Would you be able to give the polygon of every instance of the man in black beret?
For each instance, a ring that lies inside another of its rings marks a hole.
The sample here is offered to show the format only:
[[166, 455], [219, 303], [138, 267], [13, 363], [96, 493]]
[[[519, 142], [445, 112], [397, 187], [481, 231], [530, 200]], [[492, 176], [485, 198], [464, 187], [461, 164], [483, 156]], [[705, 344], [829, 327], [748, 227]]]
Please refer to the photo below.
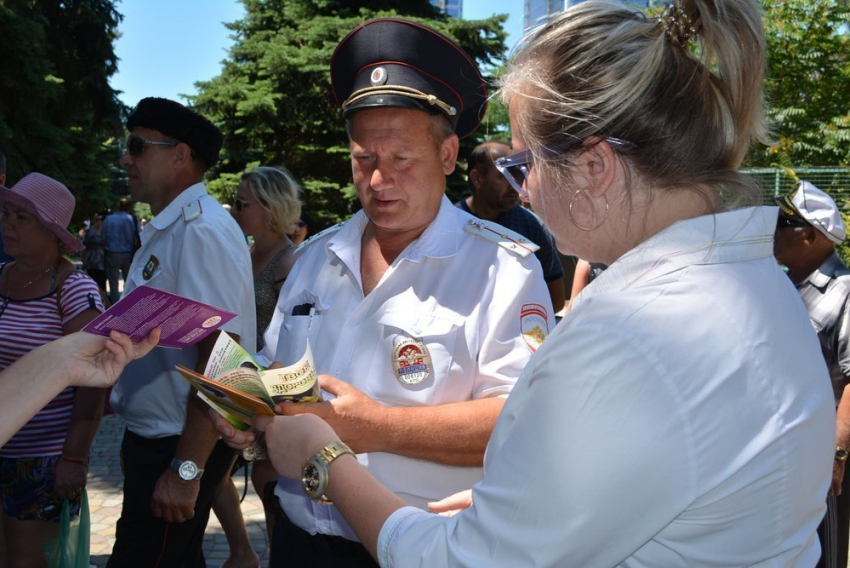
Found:
[[[347, 125], [354, 185], [363, 208], [353, 218], [306, 241], [282, 289], [261, 358], [289, 365], [301, 359], [309, 341], [317, 371], [324, 374], [322, 388], [335, 396], [330, 402], [283, 404], [284, 414], [315, 413], [327, 420], [376, 477], [384, 481], [409, 503], [424, 508], [426, 503], [467, 488], [480, 478], [484, 450], [503, 402], [539, 340], [555, 321], [540, 265], [530, 249], [515, 246], [503, 228], [476, 219], [453, 206], [445, 196], [446, 177], [455, 168], [460, 137], [474, 132], [486, 107], [486, 87], [474, 63], [456, 44], [428, 27], [397, 19], [381, 19], [364, 23], [340, 42], [330, 63], [333, 87]], [[280, 478], [276, 493], [285, 516], [274, 523], [271, 566], [323, 567], [372, 566], [376, 565], [334, 506], [311, 502], [322, 498], [320, 489], [306, 495], [300, 484]], [[329, 480], [322, 457], [308, 477], [307, 487], [320, 488]]]
[[[202, 545], [213, 497], [220, 481], [229, 471], [236, 454], [220, 442], [208, 416], [206, 404], [190, 394], [191, 387], [174, 368], [178, 363], [203, 372], [217, 334], [183, 350], [157, 349], [146, 358], [129, 364], [113, 390], [110, 404], [125, 420], [127, 428], [122, 445], [124, 480], [124, 502], [108, 567], [203, 567]], [[158, 98], [143, 98], [126, 122], [130, 133], [120, 164], [127, 171], [132, 199], [149, 203], [155, 216], [144, 228], [141, 247], [136, 253], [124, 286], [124, 294], [143, 284], [230, 310], [240, 315], [222, 328], [249, 350], [255, 350], [255, 309], [251, 262], [244, 238], [236, 222], [206, 190], [203, 181], [206, 170], [216, 163], [223, 138], [218, 128], [203, 116], [174, 101]]]

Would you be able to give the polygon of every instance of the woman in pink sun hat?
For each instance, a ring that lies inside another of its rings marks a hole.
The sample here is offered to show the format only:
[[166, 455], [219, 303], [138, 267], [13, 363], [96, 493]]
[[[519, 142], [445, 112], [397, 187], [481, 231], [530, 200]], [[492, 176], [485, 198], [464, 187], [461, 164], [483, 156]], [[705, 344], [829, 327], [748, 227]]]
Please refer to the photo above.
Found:
[[[97, 285], [90, 277], [76, 270], [62, 253], [82, 251], [83, 243], [68, 231], [76, 200], [63, 184], [43, 174], [31, 173], [10, 188], [0, 187], [0, 204], [2, 208], [2, 237], [6, 252], [16, 260], [0, 265], [0, 370], [5, 369], [34, 348], [81, 329], [104, 310]], [[0, 550], [0, 566], [37, 566], [43, 563], [42, 545], [59, 534], [58, 519], [64, 499], [69, 498], [74, 515], [79, 509], [81, 493], [86, 484], [90, 448], [102, 415], [104, 390], [70, 387], [63, 390], [0, 449], [0, 500], [2, 504], [2, 527], [7, 550]]]

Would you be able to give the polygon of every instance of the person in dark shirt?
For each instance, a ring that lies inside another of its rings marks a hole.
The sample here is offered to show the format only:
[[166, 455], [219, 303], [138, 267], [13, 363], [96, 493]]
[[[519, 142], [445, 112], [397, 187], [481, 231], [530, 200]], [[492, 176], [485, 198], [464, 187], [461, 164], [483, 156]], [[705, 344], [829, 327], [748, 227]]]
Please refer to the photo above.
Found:
[[129, 271], [139, 240], [140, 227], [137, 218], [132, 214], [133, 204], [129, 199], [123, 198], [119, 201], [118, 210], [106, 217], [103, 223], [101, 237], [105, 247], [105, 265], [109, 286], [109, 302], [116, 303], [120, 297], [119, 286], [119, 272], [122, 280], [127, 281]]
[[555, 312], [559, 312], [564, 308], [565, 296], [563, 270], [551, 236], [537, 215], [518, 204], [518, 194], [493, 164], [494, 160], [510, 154], [511, 150], [508, 145], [497, 142], [488, 142], [477, 146], [470, 154], [467, 161], [468, 183], [472, 195], [454, 204], [459, 208], [486, 221], [492, 221], [525, 237], [540, 247], [535, 253], [541, 264]]

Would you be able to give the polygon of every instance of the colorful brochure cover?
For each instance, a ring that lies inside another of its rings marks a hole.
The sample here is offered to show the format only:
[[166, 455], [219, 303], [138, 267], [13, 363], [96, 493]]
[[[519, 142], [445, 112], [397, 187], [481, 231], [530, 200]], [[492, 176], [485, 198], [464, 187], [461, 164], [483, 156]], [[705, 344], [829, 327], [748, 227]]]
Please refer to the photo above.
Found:
[[87, 325], [83, 330], [96, 335], [108, 336], [111, 330], [116, 330], [129, 336], [133, 342], [138, 342], [145, 338], [154, 327], [161, 327], [160, 347], [180, 349], [197, 343], [235, 317], [236, 313], [225, 310], [187, 298], [147, 286], [138, 286]]
[[179, 364], [176, 369], [198, 390], [198, 395], [210, 406], [237, 428], [244, 430], [248, 428], [252, 417], [258, 414], [272, 415], [275, 404], [286, 401], [299, 402], [317, 402], [322, 400], [309, 343], [301, 360], [287, 367], [266, 370], [243, 348], [226, 333], [222, 331], [213, 349], [203, 375]]

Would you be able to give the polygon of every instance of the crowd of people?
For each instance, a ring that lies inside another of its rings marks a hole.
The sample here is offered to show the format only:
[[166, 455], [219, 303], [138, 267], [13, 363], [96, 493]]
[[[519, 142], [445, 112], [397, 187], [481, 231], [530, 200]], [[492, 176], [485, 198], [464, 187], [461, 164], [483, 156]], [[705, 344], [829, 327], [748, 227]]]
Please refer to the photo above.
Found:
[[[528, 37], [501, 78], [500, 95], [510, 110], [512, 140], [485, 142], [461, 157], [459, 140], [478, 128], [490, 94], [476, 64], [452, 40], [421, 24], [390, 17], [362, 23], [341, 40], [331, 62], [332, 87], [348, 134], [353, 183], [362, 209], [345, 222], [312, 235], [303, 192], [290, 170], [275, 164], [244, 172], [231, 202], [224, 208], [208, 193], [203, 179], [219, 158], [224, 134], [208, 118], [170, 99], [144, 98], [128, 117], [126, 150], [119, 163], [127, 171], [129, 195], [76, 237], [68, 231], [76, 200], [60, 181], [33, 172], [7, 187], [0, 171], [4, 260], [0, 269], [0, 408], [9, 413], [2, 425], [0, 566], [44, 566], [42, 546], [58, 534], [57, 503], [79, 508], [95, 433], [107, 401], [127, 425], [122, 442], [123, 502], [108, 567], [203, 566], [203, 537], [211, 511], [220, 519], [230, 545], [229, 568], [257, 566], [231, 474], [247, 462], [266, 514], [272, 567], [571, 566], [846, 566], [850, 525], [850, 482], [844, 474], [850, 443], [850, 314], [850, 273], [834, 249], [847, 237], [840, 210], [827, 193], [804, 181], [766, 207], [754, 182], [737, 171], [751, 143], [769, 139], [762, 104], [764, 38], [756, 0], [674, 0], [659, 19], [643, 16], [631, 6], [590, 1], [568, 9]], [[265, 366], [290, 365], [311, 350], [325, 400], [283, 403], [242, 431], [208, 408], [174, 368], [178, 363], [203, 373], [217, 335], [182, 350], [156, 348], [158, 329], [136, 346], [120, 333], [104, 340], [78, 331], [107, 307], [102, 291], [115, 300], [143, 284], [236, 312], [222, 328]], [[446, 180], [463, 159], [471, 195], [453, 204], [446, 196]], [[581, 258], [568, 297], [558, 251]], [[132, 204], [148, 203], [153, 216], [142, 228]], [[81, 251], [83, 272], [63, 256]]]

